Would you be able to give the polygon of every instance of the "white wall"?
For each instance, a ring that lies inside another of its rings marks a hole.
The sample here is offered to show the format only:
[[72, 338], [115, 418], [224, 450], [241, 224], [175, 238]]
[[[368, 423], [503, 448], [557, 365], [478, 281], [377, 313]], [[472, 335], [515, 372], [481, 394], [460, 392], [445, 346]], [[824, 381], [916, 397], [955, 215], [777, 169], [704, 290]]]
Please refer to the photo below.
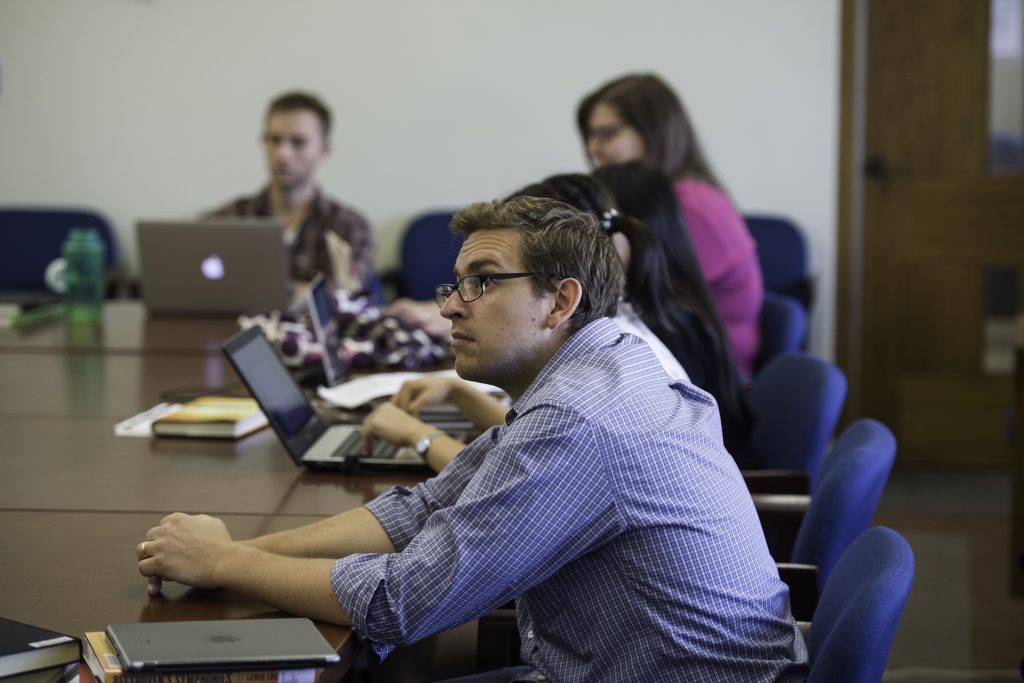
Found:
[[135, 219], [190, 215], [260, 186], [265, 177], [257, 141], [265, 102], [283, 90], [299, 87], [322, 93], [336, 114], [335, 152], [320, 174], [327, 190], [362, 210], [375, 225], [380, 241], [378, 265], [394, 264], [401, 225], [418, 211], [495, 198], [548, 174], [586, 169], [574, 125], [575, 106], [581, 96], [609, 78], [628, 71], [655, 70], [672, 83], [684, 98], [717, 170], [742, 210], [790, 214], [809, 232], [818, 287], [812, 330], [812, 350], [833, 355], [839, 32], [839, 0], [519, 0], [510, 3], [473, 0], [1, 0], [0, 5], [0, 61], [4, 66], [0, 103], [0, 204], [87, 204], [111, 217], [133, 264]]

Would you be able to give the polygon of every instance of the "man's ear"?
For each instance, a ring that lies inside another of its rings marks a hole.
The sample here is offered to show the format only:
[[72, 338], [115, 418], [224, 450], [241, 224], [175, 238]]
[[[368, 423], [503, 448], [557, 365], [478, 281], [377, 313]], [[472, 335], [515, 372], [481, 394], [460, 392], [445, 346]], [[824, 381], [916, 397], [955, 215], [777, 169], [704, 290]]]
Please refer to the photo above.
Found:
[[547, 327], [553, 330], [569, 320], [579, 305], [582, 297], [582, 284], [575, 278], [564, 278], [560, 282], [552, 300], [552, 304], [547, 319]]

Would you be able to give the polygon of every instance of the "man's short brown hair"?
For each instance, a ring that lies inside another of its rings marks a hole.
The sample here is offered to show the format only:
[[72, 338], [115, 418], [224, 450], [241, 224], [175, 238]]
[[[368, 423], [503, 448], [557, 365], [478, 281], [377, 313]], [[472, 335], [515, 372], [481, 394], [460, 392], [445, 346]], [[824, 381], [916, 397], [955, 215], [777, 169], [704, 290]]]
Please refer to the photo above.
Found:
[[532, 279], [536, 293], [555, 291], [554, 280], [571, 277], [577, 279], [582, 285], [581, 301], [570, 319], [570, 328], [573, 333], [599, 317], [614, 317], [624, 286], [624, 277], [621, 265], [610, 239], [601, 229], [595, 216], [577, 210], [567, 204], [551, 199], [532, 197], [520, 197], [509, 200], [471, 204], [454, 215], [451, 225], [453, 231], [468, 236], [479, 230], [496, 229], [514, 229], [520, 232], [520, 254], [525, 270], [538, 274]]
[[311, 93], [298, 91], [292, 91], [283, 94], [274, 99], [268, 106], [266, 116], [267, 122], [274, 113], [305, 110], [313, 113], [319, 119], [323, 138], [327, 140], [331, 127], [331, 114], [329, 109], [321, 100]]

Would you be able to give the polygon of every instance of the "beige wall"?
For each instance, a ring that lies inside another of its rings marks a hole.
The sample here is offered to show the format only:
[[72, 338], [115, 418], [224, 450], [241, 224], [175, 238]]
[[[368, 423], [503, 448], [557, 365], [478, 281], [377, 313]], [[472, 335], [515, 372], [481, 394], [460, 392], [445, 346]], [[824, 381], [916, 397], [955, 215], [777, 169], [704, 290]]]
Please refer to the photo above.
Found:
[[134, 264], [134, 221], [140, 217], [188, 216], [262, 184], [264, 173], [257, 143], [262, 109], [269, 97], [292, 86], [317, 90], [332, 104], [337, 118], [336, 153], [321, 171], [325, 188], [364, 211], [380, 234], [379, 265], [393, 264], [402, 224], [420, 210], [497, 197], [550, 173], [586, 169], [572, 120], [578, 97], [613, 75], [635, 70], [656, 70], [683, 95], [717, 170], [743, 211], [781, 212], [797, 219], [809, 234], [819, 293], [812, 324], [812, 349], [831, 357], [834, 332], [834, 276], [839, 34], [838, 0], [633, 0], [403, 1], [335, 0], [1, 0], [0, 5], [0, 59], [4, 68], [0, 99], [0, 204], [87, 204], [110, 215]]

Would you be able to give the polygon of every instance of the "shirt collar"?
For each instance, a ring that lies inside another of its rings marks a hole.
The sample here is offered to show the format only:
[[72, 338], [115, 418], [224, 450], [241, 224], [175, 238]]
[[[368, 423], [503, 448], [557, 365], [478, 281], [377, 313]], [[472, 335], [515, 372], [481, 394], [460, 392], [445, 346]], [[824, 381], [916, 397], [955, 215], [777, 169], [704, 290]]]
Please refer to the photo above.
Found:
[[[328, 211], [330, 202], [322, 191], [320, 186], [316, 185], [315, 190], [307, 220], [314, 217], [318, 218], [325, 215]], [[259, 193], [255, 199], [256, 214], [269, 216], [271, 213], [271, 206], [270, 197], [271, 187], [268, 183]]]
[[545, 385], [550, 377], [559, 371], [561, 367], [575, 359], [598, 349], [609, 347], [620, 341], [623, 333], [616, 323], [609, 318], [603, 317], [593, 321], [571, 335], [545, 365], [506, 415], [506, 424], [511, 424], [523, 407], [527, 406], [535, 393]]

